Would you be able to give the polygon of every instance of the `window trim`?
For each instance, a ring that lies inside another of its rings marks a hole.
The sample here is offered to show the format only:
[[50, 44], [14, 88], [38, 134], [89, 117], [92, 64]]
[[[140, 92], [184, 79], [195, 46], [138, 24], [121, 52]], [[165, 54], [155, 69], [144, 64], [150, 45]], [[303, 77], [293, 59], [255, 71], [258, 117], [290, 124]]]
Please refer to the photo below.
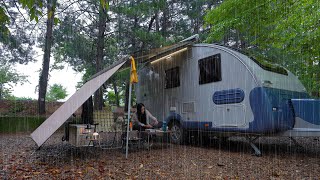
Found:
[[[221, 63], [221, 53], [217, 53], [217, 54], [212, 55], [198, 60], [198, 66], [199, 74], [198, 72], [199, 78], [198, 82], [199, 84], [200, 85], [208, 84], [210, 83], [222, 81]], [[217, 73], [212, 74], [213, 77], [206, 81], [201, 79], [201, 70], [200, 65], [201, 63], [205, 63], [207, 61], [213, 61], [214, 63], [214, 68], [217, 69], [217, 72], [215, 71], [213, 71]], [[219, 67], [216, 67], [217, 66]]]
[[[180, 68], [181, 67], [178, 66], [165, 70], [165, 81], [164, 88], [167, 89], [175, 88], [180, 86], [181, 85], [180, 80]], [[167, 83], [168, 81], [167, 76], [167, 72], [171, 72], [171, 73], [175, 71], [176, 69], [178, 76], [178, 81], [173, 83], [171, 81], [171, 84], [168, 88], [168, 83]]]

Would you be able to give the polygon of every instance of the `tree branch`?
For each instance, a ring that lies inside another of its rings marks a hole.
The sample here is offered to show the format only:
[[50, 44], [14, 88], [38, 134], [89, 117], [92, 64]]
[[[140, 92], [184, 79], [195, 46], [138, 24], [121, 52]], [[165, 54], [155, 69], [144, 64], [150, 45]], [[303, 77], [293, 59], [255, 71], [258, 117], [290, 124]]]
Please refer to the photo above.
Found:
[[30, 23], [24, 16], [20, 10], [20, 9], [16, 3], [15, 1], [14, 3], [17, 9], [24, 19], [26, 21], [30, 24]]

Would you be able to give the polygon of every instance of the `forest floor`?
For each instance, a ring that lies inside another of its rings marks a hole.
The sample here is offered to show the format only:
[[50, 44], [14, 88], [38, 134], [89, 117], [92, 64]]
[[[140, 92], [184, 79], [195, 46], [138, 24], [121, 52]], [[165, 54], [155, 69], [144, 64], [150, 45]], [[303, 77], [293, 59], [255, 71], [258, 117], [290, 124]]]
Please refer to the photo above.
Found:
[[208, 147], [177, 145], [170, 145], [169, 147], [156, 144], [149, 150], [142, 149], [137, 151], [133, 151], [129, 153], [128, 159], [125, 158], [125, 154], [119, 149], [109, 150], [103, 150], [99, 148], [88, 147], [76, 148], [65, 142], [61, 142], [62, 132], [56, 132], [38, 151], [36, 144], [31, 138], [29, 133], [0, 134], [0, 179], [320, 179], [320, 144], [319, 139], [309, 138], [298, 138], [297, 141], [301, 146], [296, 146], [289, 138], [260, 138], [258, 143], [263, 153], [261, 157], [254, 156], [248, 143], [242, 138], [232, 138], [228, 141], [222, 144], [217, 141], [213, 141]]

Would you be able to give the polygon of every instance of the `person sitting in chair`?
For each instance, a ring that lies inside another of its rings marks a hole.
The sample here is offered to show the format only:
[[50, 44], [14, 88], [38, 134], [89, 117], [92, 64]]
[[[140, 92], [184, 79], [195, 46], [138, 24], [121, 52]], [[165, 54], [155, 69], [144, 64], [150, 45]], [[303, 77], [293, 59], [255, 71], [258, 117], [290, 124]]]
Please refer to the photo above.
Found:
[[133, 129], [136, 130], [143, 131], [146, 129], [156, 128], [160, 125], [157, 119], [146, 109], [145, 108], [144, 104], [140, 103], [138, 104], [137, 105], [137, 112], [133, 114], [132, 118], [133, 120]]

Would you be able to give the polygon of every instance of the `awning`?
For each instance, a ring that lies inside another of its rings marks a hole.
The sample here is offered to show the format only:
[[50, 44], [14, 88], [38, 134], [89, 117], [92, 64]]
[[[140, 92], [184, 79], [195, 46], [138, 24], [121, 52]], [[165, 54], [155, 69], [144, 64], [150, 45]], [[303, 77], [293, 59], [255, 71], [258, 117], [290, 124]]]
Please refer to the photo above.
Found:
[[137, 53], [134, 55], [135, 59], [140, 63], [142, 63], [151, 62], [164, 57], [171, 54], [172, 53], [179, 51], [188, 47], [192, 45], [199, 40], [199, 36], [197, 34], [195, 35], [183, 40], [176, 44], [169, 46], [167, 46], [160, 48], [153, 49], [147, 52], [143, 52]]
[[84, 84], [78, 91], [74, 94], [62, 105], [47, 119], [31, 134], [32, 139], [36, 142], [39, 147], [71, 116], [98, 88], [102, 86], [102, 84], [106, 82], [122, 65], [126, 63], [130, 58], [126, 57], [94, 75], [92, 79]]

